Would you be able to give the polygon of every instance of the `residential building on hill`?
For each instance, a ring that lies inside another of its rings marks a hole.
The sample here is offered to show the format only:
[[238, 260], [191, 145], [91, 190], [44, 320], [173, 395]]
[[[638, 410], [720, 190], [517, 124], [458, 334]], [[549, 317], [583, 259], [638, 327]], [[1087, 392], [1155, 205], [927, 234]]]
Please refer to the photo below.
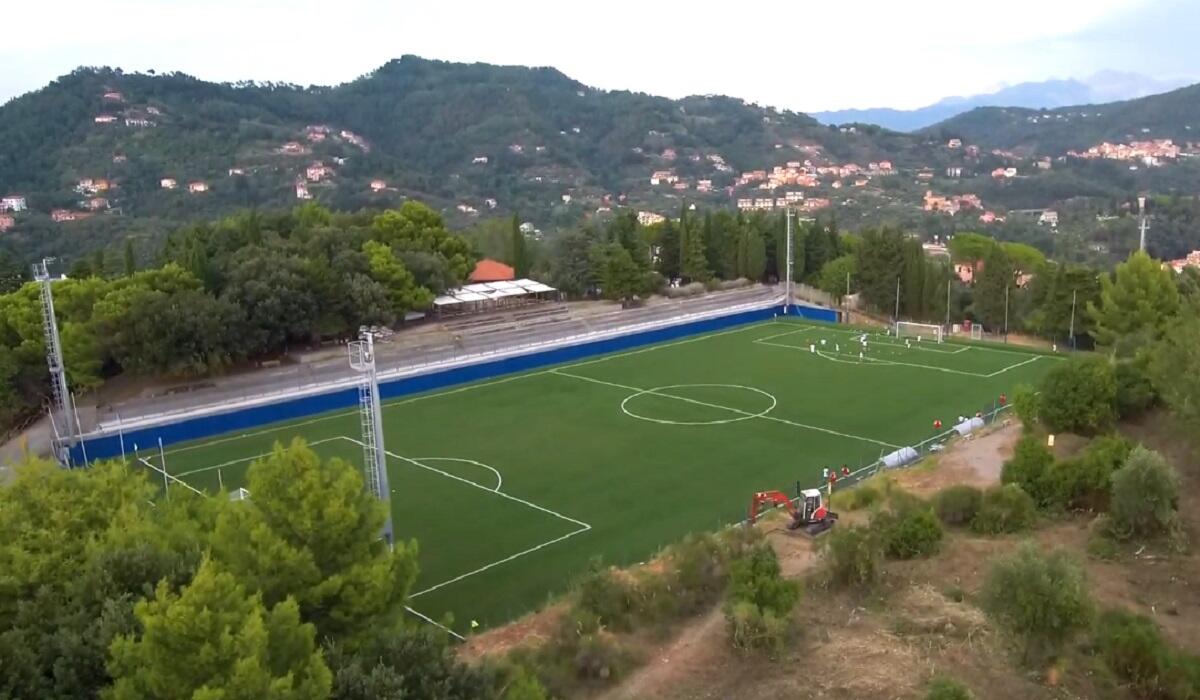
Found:
[[0, 212], [20, 212], [27, 209], [26, 197], [20, 195], [8, 195], [0, 199]]

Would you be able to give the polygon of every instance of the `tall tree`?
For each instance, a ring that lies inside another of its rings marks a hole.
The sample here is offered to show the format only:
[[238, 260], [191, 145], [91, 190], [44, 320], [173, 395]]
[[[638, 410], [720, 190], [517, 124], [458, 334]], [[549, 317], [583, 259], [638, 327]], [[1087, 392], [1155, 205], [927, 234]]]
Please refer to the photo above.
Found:
[[1016, 319], [1012, 312], [1015, 307], [1018, 290], [1015, 285], [1016, 268], [1014, 263], [1004, 250], [996, 245], [986, 252], [982, 261], [983, 267], [975, 281], [973, 309], [976, 317], [988, 328], [993, 331], [1003, 331], [1007, 326], [1010, 331], [1016, 327]]
[[593, 246], [591, 254], [593, 273], [599, 284], [605, 298], [616, 300], [628, 299], [641, 292], [642, 272], [629, 254], [629, 251], [618, 243], [612, 243]]
[[409, 310], [426, 308], [433, 302], [433, 294], [428, 290], [418, 285], [413, 275], [393, 253], [391, 247], [377, 241], [369, 241], [364, 244], [363, 251], [367, 256], [371, 277], [382, 285], [387, 291], [392, 303], [392, 312], [401, 316]]
[[272, 607], [293, 596], [305, 621], [313, 623], [322, 636], [352, 639], [398, 626], [403, 612], [403, 603], [416, 574], [416, 545], [399, 542], [390, 550], [379, 536], [387, 515], [382, 504], [364, 490], [360, 471], [340, 459], [323, 460], [297, 437], [287, 448], [277, 444], [270, 455], [251, 464], [246, 480], [252, 499], [220, 514], [213, 540], [213, 556]]
[[525, 279], [529, 273], [529, 262], [525, 236], [521, 229], [518, 215], [514, 213], [511, 220], [510, 243], [510, 262], [514, 269], [515, 276], [519, 279]]
[[859, 273], [859, 285], [863, 299], [867, 305], [889, 315], [893, 313], [897, 280], [904, 265], [904, 237], [898, 230], [883, 228], [865, 231], [862, 235], [862, 241], [856, 252], [856, 267]]
[[1179, 293], [1170, 270], [1164, 269], [1144, 252], [1136, 251], [1126, 261], [1117, 266], [1113, 273], [1100, 278], [1101, 287], [1099, 302], [1088, 304], [1088, 312], [1095, 324], [1094, 335], [1098, 344], [1112, 348], [1120, 354], [1129, 354], [1161, 337], [1179, 309]]
[[104, 695], [111, 700], [139, 700], [143, 698], [208, 698], [226, 700], [323, 700], [330, 692], [333, 679], [316, 645], [313, 625], [300, 622], [299, 608], [291, 598], [266, 610], [258, 595], [248, 594], [232, 575], [221, 572], [212, 560], [204, 561], [193, 580], [177, 595], [166, 582], [160, 583], [152, 599], [138, 603], [134, 610], [142, 628], [141, 634], [118, 637], [112, 644], [109, 668], [115, 683]]
[[674, 221], [668, 218], [659, 225], [657, 233], [657, 242], [658, 254], [656, 260], [656, 270], [668, 280], [676, 279], [680, 273], [680, 257], [678, 253], [680, 246], [680, 239], [679, 230]]
[[124, 270], [125, 276], [132, 276], [136, 270], [136, 261], [132, 238], [127, 238], [124, 245]]

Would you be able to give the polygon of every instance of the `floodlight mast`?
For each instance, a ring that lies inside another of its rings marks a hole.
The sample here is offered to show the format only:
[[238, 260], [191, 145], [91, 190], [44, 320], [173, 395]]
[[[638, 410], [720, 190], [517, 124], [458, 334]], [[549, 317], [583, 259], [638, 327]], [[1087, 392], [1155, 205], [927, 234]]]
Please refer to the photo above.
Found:
[[61, 342], [55, 314], [52, 291], [52, 280], [47, 267], [55, 258], [45, 258], [32, 266], [33, 277], [40, 285], [46, 356], [51, 380], [51, 391], [49, 413], [55, 438], [53, 450], [58, 461], [65, 466], [70, 464], [70, 450], [75, 444], [78, 426], [75, 425], [72, 398], [67, 381], [61, 346]]
[[790, 307], [794, 305], [793, 266], [793, 241], [792, 220], [793, 212], [790, 206], [786, 210], [786, 276], [785, 289], [786, 295], [784, 313], [786, 314], [790, 312]]
[[391, 513], [390, 492], [386, 467], [386, 451], [382, 427], [381, 407], [373, 344], [373, 336], [368, 330], [361, 333], [362, 340], [349, 343], [349, 360], [351, 367], [361, 375], [359, 386], [360, 420], [361, 426], [365, 476], [367, 489], [385, 505], [387, 516], [381, 535], [390, 548], [394, 542], [394, 531]]

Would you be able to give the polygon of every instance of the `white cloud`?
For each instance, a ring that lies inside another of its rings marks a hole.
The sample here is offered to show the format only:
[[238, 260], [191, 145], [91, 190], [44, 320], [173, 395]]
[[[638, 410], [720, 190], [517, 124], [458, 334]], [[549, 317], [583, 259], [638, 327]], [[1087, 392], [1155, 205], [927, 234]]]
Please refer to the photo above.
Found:
[[852, 3], [784, 2], [753, 5], [645, 2], [572, 3], [516, 0], [429, 3], [346, 0], [334, 3], [311, 0], [158, 0], [109, 0], [105, 3], [59, 0], [53, 3], [20, 3], [6, 10], [5, 42], [0, 47], [0, 99], [36, 88], [79, 65], [114, 65], [130, 70], [184, 71], [209, 80], [251, 79], [326, 84], [349, 80], [405, 53], [450, 60], [553, 66], [586, 83], [609, 89], [630, 89], [672, 96], [716, 92], [789, 108], [810, 110], [856, 106], [919, 106], [949, 94], [980, 92], [997, 83], [1085, 73], [1110, 66], [1079, 38], [1121, 17], [1163, 0], [927, 0], [921, 3], [869, 0]]

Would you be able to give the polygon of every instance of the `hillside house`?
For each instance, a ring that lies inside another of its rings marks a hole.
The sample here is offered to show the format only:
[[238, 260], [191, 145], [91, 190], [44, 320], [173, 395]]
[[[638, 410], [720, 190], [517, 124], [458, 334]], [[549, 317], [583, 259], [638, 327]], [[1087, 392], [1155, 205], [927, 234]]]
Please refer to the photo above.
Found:
[[162, 112], [159, 108], [152, 106], [147, 106], [146, 109], [147, 114], [154, 116], [161, 116]]
[[15, 226], [15, 219], [13, 216], [5, 214], [6, 215], [0, 215], [0, 232], [4, 232]]
[[1181, 273], [1186, 267], [1200, 268], [1200, 250], [1194, 250], [1184, 258], [1174, 260], [1164, 263], [1164, 267], [1168, 267], [1172, 269], [1177, 273]]
[[106, 198], [100, 197], [94, 197], [85, 201], [85, 208], [91, 211], [101, 211], [109, 208], [109, 202]]
[[814, 211], [827, 208], [831, 205], [831, 201], [826, 198], [814, 198], [810, 199], [806, 199], [803, 204], [803, 209], [806, 211]]
[[710, 192], [713, 188], [711, 180], [702, 179], [698, 180], [696, 188], [698, 192]]
[[498, 201], [494, 198], [486, 198], [485, 201], [486, 206], [490, 209], [495, 209], [498, 205]]
[[1005, 221], [1006, 217], [998, 215], [994, 212], [990, 211], [984, 211], [979, 217], [979, 221], [986, 224], [997, 223], [1001, 223]]
[[679, 179], [677, 175], [671, 170], [661, 170], [659, 171], [655, 171], [651, 174], [650, 183], [653, 187], [662, 184], [675, 184]]
[[638, 222], [640, 225], [647, 226], [665, 222], [665, 217], [656, 213], [645, 211], [639, 211], [637, 217]]
[[306, 168], [305, 175], [308, 180], [312, 182], [320, 182], [321, 180], [334, 175], [334, 170], [330, 167], [318, 161], [311, 164]]
[[306, 200], [311, 200], [312, 196], [307, 187], [307, 184], [302, 180], [298, 180], [295, 185], [295, 192], [297, 199]]
[[854, 186], [859, 188], [864, 187], [869, 183], [869, 179], [863, 178], [859, 178], [854, 181]]
[[965, 156], [969, 158], [978, 158], [980, 154], [980, 150], [978, 146], [972, 144], [966, 146], [964, 150]]
[[1053, 228], [1056, 228], [1059, 222], [1059, 217], [1057, 212], [1052, 210], [1045, 210], [1040, 215], [1037, 223], [1040, 225], [1047, 225]]
[[561, 195], [561, 200], [563, 204], [569, 204], [572, 200], [572, 195], [568, 194]]
[[76, 221], [81, 216], [76, 212], [65, 209], [56, 209], [51, 211], [51, 217], [52, 221], [61, 223], [62, 222]]
[[20, 212], [27, 209], [26, 197], [20, 195], [8, 195], [0, 199], [0, 212]]
[[115, 164], [125, 163], [127, 161], [127, 157], [123, 154], [114, 154], [112, 157], [112, 162]]
[[487, 156], [477, 156], [472, 159], [472, 164], [477, 164], [479, 165], [486, 164], [490, 161]]
[[963, 284], [972, 284], [975, 276], [982, 270], [983, 265], [983, 261], [977, 261], [973, 263], [955, 263], [954, 268], [955, 274]]
[[188, 188], [189, 193], [200, 193], [207, 192], [209, 188], [206, 182], [200, 181], [196, 181], [189, 183]]
[[687, 190], [689, 187], [688, 183], [684, 182], [676, 182], [673, 186], [674, 189], [678, 191]]
[[1017, 168], [1013, 167], [1007, 167], [1005, 168], [997, 168], [991, 172], [991, 176], [995, 179], [1010, 179], [1017, 176]]
[[244, 169], [235, 167], [228, 170], [228, 176], [232, 177], [235, 176], [240, 176], [245, 175]]
[[94, 122], [97, 124], [109, 124], [117, 122], [117, 116], [110, 114], [101, 114], [94, 117]]
[[123, 102], [124, 98], [122, 93], [117, 91], [108, 91], [103, 94], [102, 99], [109, 101], [118, 102]]
[[754, 204], [754, 200], [751, 198], [740, 198], [736, 200], [736, 205], [739, 210], [748, 210], [753, 208]]
[[951, 166], [946, 168], [946, 178], [961, 178], [963, 170], [962, 166]]
[[456, 208], [460, 212], [465, 214], [474, 216], [478, 214], [478, 210], [474, 207], [466, 204], [458, 204]]
[[947, 143], [947, 148], [952, 149], [958, 149], [962, 147], [962, 143], [961, 139], [957, 138], [950, 138]]
[[326, 133], [317, 131], [310, 131], [305, 134], [306, 139], [311, 143], [320, 143], [324, 141], [327, 137]]
[[279, 153], [291, 155], [300, 155], [306, 153], [307, 151], [306, 147], [295, 141], [290, 141], [283, 144], [278, 150]]
[[1048, 157], [1044, 157], [1035, 161], [1035, 168], [1042, 170], [1050, 170], [1052, 167], [1052, 160]]
[[81, 194], [93, 194], [98, 192], [107, 191], [110, 187], [110, 182], [102, 178], [85, 178], [78, 181], [75, 191]]
[[125, 117], [124, 122], [127, 127], [140, 128], [147, 128], [154, 127], [155, 123], [143, 117]]
[[370, 182], [370, 189], [374, 192], [379, 192], [383, 191], [387, 189], [387, 185], [386, 181], [379, 179], [375, 179]]
[[774, 198], [768, 197], [764, 198], [755, 198], [754, 203], [754, 209], [763, 210], [770, 210], [774, 208]]
[[672, 148], [667, 148], [662, 151], [661, 156], [664, 160], [675, 160], [677, 156], [676, 150]]
[[177, 188], [177, 181], [173, 178], [164, 178], [160, 180], [160, 187], [163, 189], [172, 190]]

